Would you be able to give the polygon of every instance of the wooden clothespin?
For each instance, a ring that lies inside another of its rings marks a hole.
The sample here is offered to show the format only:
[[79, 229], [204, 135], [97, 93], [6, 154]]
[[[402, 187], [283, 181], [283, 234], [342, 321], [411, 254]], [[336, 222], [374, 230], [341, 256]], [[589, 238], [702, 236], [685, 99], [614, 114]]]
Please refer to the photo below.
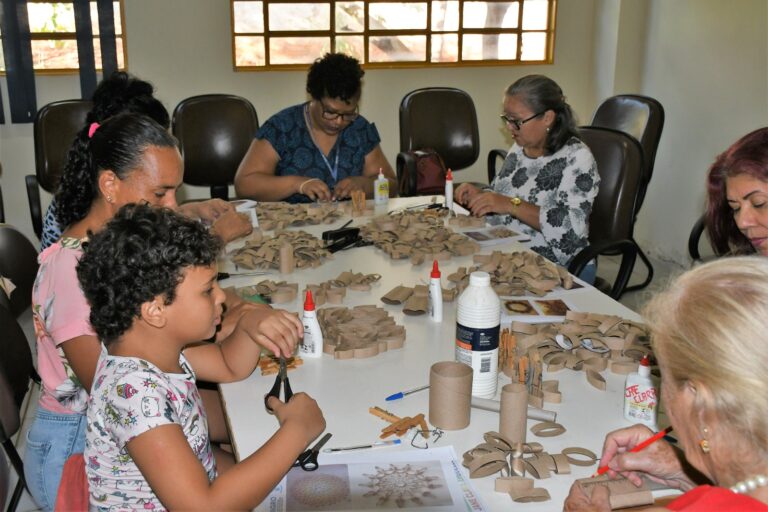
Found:
[[350, 194], [352, 205], [352, 215], [357, 216], [364, 215], [366, 203], [365, 192], [358, 190], [353, 190]]
[[429, 436], [427, 425], [423, 414], [419, 414], [414, 417], [405, 417], [382, 430], [381, 439], [384, 439], [393, 434], [401, 437], [407, 433], [411, 428], [418, 426], [421, 430], [422, 436], [426, 438]]
[[391, 423], [395, 423], [401, 420], [401, 418], [377, 406], [369, 407], [369, 412], [374, 415], [382, 419]]
[[[264, 356], [259, 361], [258, 365], [262, 375], [270, 375], [277, 374], [279, 370], [279, 364], [278, 359], [273, 356]], [[296, 356], [286, 360], [286, 368], [289, 370], [295, 369], [303, 364], [303, 361], [300, 357]]]

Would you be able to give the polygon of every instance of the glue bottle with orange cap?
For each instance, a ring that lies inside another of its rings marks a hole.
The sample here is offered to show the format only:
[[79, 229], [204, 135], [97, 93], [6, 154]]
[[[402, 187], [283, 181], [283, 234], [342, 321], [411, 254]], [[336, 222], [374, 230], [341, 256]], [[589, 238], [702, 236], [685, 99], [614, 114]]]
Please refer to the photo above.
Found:
[[432, 321], [441, 322], [443, 315], [443, 302], [441, 282], [441, 274], [439, 269], [437, 260], [433, 260], [433, 266], [430, 276], [430, 280], [428, 290], [428, 300], [429, 316]]
[[304, 337], [300, 349], [301, 354], [308, 357], [321, 357], [323, 353], [323, 335], [316, 315], [315, 306], [311, 290], [307, 290], [302, 318], [304, 333]]

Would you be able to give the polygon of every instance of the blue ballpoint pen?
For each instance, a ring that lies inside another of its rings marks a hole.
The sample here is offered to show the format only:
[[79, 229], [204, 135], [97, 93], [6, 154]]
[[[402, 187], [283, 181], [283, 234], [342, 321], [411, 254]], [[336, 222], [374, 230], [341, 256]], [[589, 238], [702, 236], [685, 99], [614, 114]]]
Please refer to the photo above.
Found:
[[389, 396], [384, 401], [392, 401], [400, 399], [410, 394], [430, 388], [429, 385], [426, 385], [406, 391], [396, 393]]

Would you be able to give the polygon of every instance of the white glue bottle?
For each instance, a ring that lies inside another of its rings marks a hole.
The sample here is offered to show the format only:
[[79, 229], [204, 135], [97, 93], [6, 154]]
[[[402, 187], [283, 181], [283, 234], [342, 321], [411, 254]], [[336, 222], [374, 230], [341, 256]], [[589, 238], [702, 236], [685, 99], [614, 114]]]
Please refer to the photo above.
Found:
[[656, 431], [657, 408], [658, 404], [657, 390], [650, 375], [650, 365], [648, 356], [644, 356], [641, 361], [637, 372], [629, 374], [626, 379], [624, 398], [624, 415], [626, 419], [634, 423], [641, 423]]
[[431, 273], [428, 291], [429, 309], [429, 316], [432, 321], [441, 322], [443, 315], [443, 302], [441, 282], [441, 274], [439, 270], [437, 260], [433, 260], [433, 265]]
[[453, 187], [453, 178], [451, 169], [449, 168], [447, 171], [445, 185], [445, 206], [448, 210], [449, 214], [452, 212], [453, 206], [453, 194], [454, 196]]
[[308, 357], [321, 357], [323, 353], [323, 337], [317, 317], [311, 291], [307, 289], [302, 320], [304, 332], [303, 340], [300, 349], [301, 354]]
[[481, 398], [493, 398], [497, 389], [499, 336], [501, 307], [499, 298], [491, 286], [489, 273], [476, 271], [470, 274], [469, 286], [463, 291], [458, 300], [455, 357], [456, 361], [469, 365], [473, 370], [472, 395]]
[[388, 204], [389, 196], [389, 180], [383, 175], [382, 168], [380, 168], [378, 176], [374, 182], [374, 205], [383, 205]]

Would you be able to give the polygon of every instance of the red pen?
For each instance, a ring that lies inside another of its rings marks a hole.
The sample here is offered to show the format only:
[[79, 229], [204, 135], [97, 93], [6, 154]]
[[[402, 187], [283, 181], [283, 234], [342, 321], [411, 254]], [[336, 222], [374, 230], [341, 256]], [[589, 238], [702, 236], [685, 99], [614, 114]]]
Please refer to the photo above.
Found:
[[[669, 426], [630, 449], [628, 453], [636, 453], [642, 450], [653, 443], [662, 438], [673, 430], [673, 426]], [[599, 467], [596, 473], [592, 475], [592, 478], [605, 474], [609, 468], [606, 464], [606, 466]]]

